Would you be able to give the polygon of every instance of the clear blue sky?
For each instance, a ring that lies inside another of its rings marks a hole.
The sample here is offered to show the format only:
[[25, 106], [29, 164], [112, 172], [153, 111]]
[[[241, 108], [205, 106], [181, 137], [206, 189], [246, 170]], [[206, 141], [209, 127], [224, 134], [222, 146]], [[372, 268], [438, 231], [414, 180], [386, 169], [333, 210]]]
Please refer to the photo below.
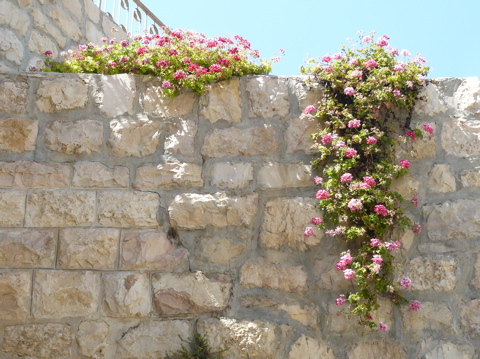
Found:
[[178, 1], [145, 0], [141, 1], [165, 24], [174, 29], [189, 29], [204, 33], [209, 37], [239, 34], [250, 41], [253, 49], [258, 49], [263, 58], [269, 58], [281, 48], [285, 49], [286, 53], [279, 64], [274, 64], [272, 75], [293, 75], [298, 74], [306, 56], [314, 57], [337, 52], [340, 45], [347, 43], [346, 38], [357, 38], [357, 30], [376, 30], [378, 35], [388, 35], [392, 46], [400, 49], [408, 49], [414, 55], [420, 53], [426, 58], [431, 69], [429, 77], [457, 77], [480, 76], [480, 0], [404, 0], [400, 1], [372, 0], [345, 0], [339, 1], [327, 0], [240, 0], [206, 0], [202, 1], [184, 0]]

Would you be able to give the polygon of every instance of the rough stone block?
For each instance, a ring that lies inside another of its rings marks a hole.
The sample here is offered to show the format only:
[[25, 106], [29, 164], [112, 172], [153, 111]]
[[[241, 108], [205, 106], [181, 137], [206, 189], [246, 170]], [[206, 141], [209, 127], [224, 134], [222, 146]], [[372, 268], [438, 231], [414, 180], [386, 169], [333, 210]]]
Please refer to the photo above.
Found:
[[96, 102], [99, 106], [100, 110], [108, 116], [112, 118], [126, 114], [133, 114], [133, 107], [136, 91], [135, 76], [132, 74], [120, 74], [112, 76], [100, 76], [100, 89], [96, 96]]
[[239, 243], [232, 239], [226, 238], [219, 236], [212, 237], [201, 238], [198, 248], [196, 248], [196, 254], [210, 263], [221, 265], [228, 265], [230, 261], [237, 257], [246, 251], [248, 243], [247, 241]]
[[134, 187], [141, 190], [146, 189], [155, 189], [159, 188], [166, 189], [174, 189], [182, 187], [202, 187], [204, 182], [202, 176], [202, 167], [196, 164], [190, 163], [166, 163], [164, 164], [159, 164], [155, 166], [151, 164], [137, 168]]
[[476, 261], [474, 265], [474, 275], [471, 281], [470, 280], [470, 285], [477, 289], [480, 289], [480, 254], [478, 254], [477, 257]]
[[[72, 39], [77, 43], [82, 37], [82, 33], [79, 27], [77, 22], [66, 12], [58, 6], [54, 6], [48, 14], [52, 19], [60, 28], [65, 35], [70, 39]], [[53, 56], [54, 59], [57, 56]]]
[[156, 118], [162, 117], [171, 118], [176, 118], [186, 116], [192, 112], [196, 97], [193, 92], [186, 92], [172, 98], [163, 96], [160, 86], [156, 85], [149, 85], [145, 91], [141, 94], [140, 102], [144, 110], [147, 115]]
[[309, 136], [314, 133], [319, 131], [319, 119], [315, 117], [307, 115], [303, 115], [299, 117], [292, 119], [288, 121], [288, 127], [285, 133], [285, 139], [287, 146], [287, 153], [302, 152], [306, 154], [312, 154], [313, 152], [311, 148], [314, 144], [313, 139]]
[[425, 100], [416, 101], [415, 105], [414, 112], [419, 115], [423, 115], [432, 116], [440, 114], [446, 112], [447, 108], [444, 102], [440, 97], [440, 93], [438, 89], [438, 86], [432, 83], [430, 83], [425, 86], [423, 86], [420, 92], [419, 98], [425, 98]]
[[418, 257], [411, 260], [408, 267], [408, 276], [412, 281], [412, 290], [448, 291], [450, 291], [454, 289], [456, 285], [456, 276], [455, 272], [457, 267], [457, 263], [455, 259], [450, 257], [433, 258], [427, 257]]
[[8, 119], [0, 120], [0, 152], [25, 152], [34, 151], [38, 132], [38, 121], [27, 119], [18, 119], [10, 118]]
[[[24, 55], [24, 47], [22, 43], [18, 38], [12, 31], [8, 29], [0, 28], [0, 49], [3, 53], [3, 57], [17, 65], [21, 65]], [[18, 68], [15, 69], [18, 71]]]
[[288, 97], [288, 92], [287, 79], [275, 78], [264, 76], [249, 78], [246, 88], [249, 94], [249, 103], [250, 107], [249, 112], [249, 117], [251, 118], [255, 117], [270, 118], [274, 117], [279, 118], [283, 118], [288, 115], [290, 108], [290, 103]]
[[294, 187], [306, 187], [312, 185], [312, 181], [311, 166], [302, 163], [290, 164], [285, 164], [271, 162], [261, 168], [258, 175], [258, 182], [261, 188], [266, 189], [291, 188]]
[[465, 334], [473, 337], [476, 336], [477, 338], [480, 333], [480, 299], [474, 299], [467, 302], [463, 301], [459, 304], [458, 308], [460, 312], [460, 321]]
[[422, 333], [434, 331], [445, 333], [454, 333], [454, 328], [452, 324], [453, 320], [453, 315], [447, 304], [442, 302], [423, 302], [422, 300], [420, 311], [414, 311], [406, 306], [402, 307], [403, 327], [404, 332], [413, 333]]
[[299, 104], [299, 109], [302, 113], [306, 107], [310, 105], [317, 107], [317, 103], [323, 98], [323, 89], [320, 85], [313, 82], [306, 83], [303, 78], [295, 84], [295, 94], [298, 100]]
[[80, 161], [73, 164], [73, 171], [72, 186], [86, 188], [128, 188], [130, 180], [128, 167], [118, 166], [111, 168], [108, 167], [99, 162], [92, 162]]
[[298, 358], [307, 359], [336, 359], [336, 357], [331, 349], [325, 341], [320, 341], [314, 338], [303, 335], [293, 344], [289, 353], [289, 359], [300, 359]]
[[98, 321], [88, 320], [80, 323], [76, 336], [76, 342], [77, 340], [79, 354], [83, 355], [89, 358], [101, 359], [105, 357], [105, 353], [108, 349], [107, 338], [109, 334], [109, 327], [107, 323], [99, 320]]
[[65, 188], [69, 186], [70, 180], [71, 167], [69, 165], [56, 163], [44, 163], [25, 161], [19, 161], [15, 162], [0, 162], [0, 187], [9, 188]]
[[473, 187], [480, 187], [480, 167], [475, 167], [477, 168], [463, 170], [460, 174], [461, 181], [463, 186], [468, 188]]
[[83, 16], [82, 6], [79, 0], [62, 0], [61, 2], [64, 7], [68, 10], [69, 10], [71, 14], [77, 18], [77, 20], [81, 20]]
[[442, 342], [437, 345], [431, 350], [427, 352], [423, 358], [428, 359], [475, 359], [475, 350], [473, 347], [466, 345], [456, 345], [451, 342]]
[[241, 95], [239, 89], [239, 84], [240, 82], [238, 78], [234, 78], [229, 80], [213, 84], [211, 90], [201, 97], [200, 101], [201, 109], [200, 114], [212, 123], [214, 123], [220, 120], [224, 120], [230, 123], [241, 122], [242, 115], [241, 100]]
[[455, 92], [454, 97], [455, 107], [460, 109], [461, 111], [470, 112], [475, 114], [480, 113], [480, 81], [478, 77], [468, 77], [463, 79], [461, 84]]
[[4, 24], [9, 28], [13, 29], [24, 37], [29, 27], [31, 22], [30, 18], [26, 12], [22, 11], [11, 2], [4, 0], [0, 2], [0, 24]]
[[[26, 113], [27, 95], [28, 85], [24, 82], [18, 82], [4, 81], [0, 83], [0, 112], [3, 112], [11, 114], [16, 113]], [[0, 47], [2, 46], [1, 43], [2, 40], [0, 40]]]
[[473, 118], [468, 118], [460, 117], [458, 118], [451, 118], [443, 122], [441, 137], [442, 147], [448, 155], [459, 157], [468, 158], [472, 156], [480, 156], [480, 120]]
[[319, 315], [319, 311], [312, 307], [307, 306], [303, 306], [303, 307], [299, 304], [282, 304], [277, 307], [284, 312], [292, 319], [301, 323], [306, 326], [310, 326], [315, 327], [317, 323], [317, 318]]
[[226, 189], [228, 188], [232, 189], [243, 188], [249, 185], [253, 179], [253, 167], [251, 163], [238, 163], [224, 162], [215, 163], [210, 169], [209, 174], [211, 178], [211, 184], [222, 189]]
[[65, 48], [66, 43], [66, 39], [62, 33], [40, 9], [36, 8], [32, 10], [32, 15], [34, 20], [34, 24], [36, 28], [41, 30], [54, 38], [60, 48]]
[[197, 133], [197, 126], [196, 122], [180, 119], [177, 123], [173, 124], [172, 127], [171, 134], [166, 138], [164, 147], [166, 153], [171, 153], [176, 155], [193, 156], [195, 155], [195, 137]]
[[354, 345], [352, 349], [348, 351], [346, 359], [384, 358], [395, 359], [408, 359], [407, 355], [406, 350], [402, 344], [388, 340], [380, 340], [373, 343], [361, 343]]
[[[97, 5], [93, 2], [85, 2], [85, 17], [90, 20], [97, 24], [99, 23], [101, 11]], [[98, 39], [87, 39], [91, 41], [97, 40], [98, 42]]]
[[77, 108], [81, 108], [85, 106], [88, 100], [87, 85], [81, 78], [70, 78], [61, 77], [51, 80], [43, 80], [37, 92], [39, 99], [35, 102], [40, 111], [50, 113]]
[[5, 227], [19, 227], [23, 226], [24, 219], [25, 215], [25, 199], [26, 195], [25, 191], [0, 190], [0, 226]]
[[31, 278], [32, 276], [31, 271], [7, 270], [0, 270], [0, 317], [4, 320], [24, 320], [29, 316], [30, 310], [30, 296]]
[[452, 192], [456, 191], [456, 182], [454, 174], [449, 164], [436, 164], [429, 173], [428, 186], [429, 191], [435, 193], [443, 193]]
[[90, 154], [102, 151], [103, 143], [103, 125], [101, 121], [87, 120], [82, 120], [73, 122], [56, 121], [45, 130], [45, 143], [48, 149], [67, 154], [91, 155]]

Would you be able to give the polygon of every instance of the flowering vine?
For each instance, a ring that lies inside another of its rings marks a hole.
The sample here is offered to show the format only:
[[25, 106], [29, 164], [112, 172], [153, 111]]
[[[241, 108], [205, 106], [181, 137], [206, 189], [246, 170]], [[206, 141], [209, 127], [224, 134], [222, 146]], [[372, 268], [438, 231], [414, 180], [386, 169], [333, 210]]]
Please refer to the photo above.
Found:
[[[323, 129], [312, 135], [318, 155], [312, 166], [323, 170], [323, 177], [314, 178], [315, 184], [322, 187], [315, 193], [324, 218], [314, 217], [311, 223], [325, 230], [327, 235], [345, 239], [349, 249], [342, 253], [336, 265], [336, 269], [343, 272], [344, 279], [352, 281], [352, 289], [335, 300], [340, 308], [346, 301], [350, 307], [340, 311], [347, 316], [358, 316], [360, 324], [386, 331], [386, 324], [375, 322], [372, 313], [379, 308], [378, 296], [388, 296], [395, 304], [405, 304], [409, 302], [401, 293], [401, 288], [409, 289], [412, 281], [405, 276], [398, 284], [393, 281], [393, 270], [394, 252], [401, 248], [402, 243], [390, 239], [394, 229], [411, 227], [418, 232], [419, 228], [403, 213], [404, 197], [390, 189], [393, 180], [406, 174], [409, 170], [410, 164], [406, 158], [396, 162], [393, 149], [400, 139], [409, 139], [423, 138], [424, 133], [430, 134], [434, 131], [429, 124], [424, 124], [422, 129], [408, 129], [412, 111], [420, 89], [424, 84], [428, 69], [423, 58], [419, 56], [413, 58], [407, 50], [399, 51], [388, 44], [389, 37], [384, 35], [374, 40], [374, 31], [369, 36], [360, 31], [359, 40], [360, 46], [342, 47], [341, 52], [323, 56], [319, 63], [313, 60], [301, 71], [309, 75], [309, 81], [319, 82], [324, 88], [324, 98], [315, 106], [310, 104], [303, 113], [314, 115], [323, 121]], [[410, 308], [416, 311], [421, 307], [419, 301], [411, 301]], [[304, 236], [313, 235], [313, 227], [307, 227]], [[414, 197], [411, 202], [418, 205], [418, 198]], [[407, 136], [398, 136], [403, 132]]]

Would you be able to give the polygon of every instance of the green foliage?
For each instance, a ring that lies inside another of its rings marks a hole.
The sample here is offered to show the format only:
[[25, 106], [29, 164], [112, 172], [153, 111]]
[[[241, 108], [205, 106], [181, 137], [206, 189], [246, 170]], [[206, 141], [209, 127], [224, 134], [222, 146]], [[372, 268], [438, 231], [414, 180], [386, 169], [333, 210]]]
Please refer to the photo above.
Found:
[[181, 349], [170, 355], [168, 355], [166, 359], [222, 359], [224, 358], [223, 354], [229, 349], [223, 349], [219, 351], [214, 351], [211, 347], [206, 336], [202, 336], [196, 331], [194, 331], [193, 336], [185, 340], [180, 337], [181, 341], [187, 345], [182, 344]]

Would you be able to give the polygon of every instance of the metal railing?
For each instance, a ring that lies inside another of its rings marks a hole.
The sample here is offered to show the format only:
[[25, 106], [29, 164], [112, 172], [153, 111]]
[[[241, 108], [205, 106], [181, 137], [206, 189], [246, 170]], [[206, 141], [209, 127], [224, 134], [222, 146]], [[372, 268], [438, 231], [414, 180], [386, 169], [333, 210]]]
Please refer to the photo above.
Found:
[[93, 0], [95, 4], [115, 22], [126, 32], [132, 34], [142, 34], [145, 32], [152, 34], [158, 34], [161, 27], [166, 26], [139, 0], [133, 0], [132, 6], [130, 6], [129, 0]]

